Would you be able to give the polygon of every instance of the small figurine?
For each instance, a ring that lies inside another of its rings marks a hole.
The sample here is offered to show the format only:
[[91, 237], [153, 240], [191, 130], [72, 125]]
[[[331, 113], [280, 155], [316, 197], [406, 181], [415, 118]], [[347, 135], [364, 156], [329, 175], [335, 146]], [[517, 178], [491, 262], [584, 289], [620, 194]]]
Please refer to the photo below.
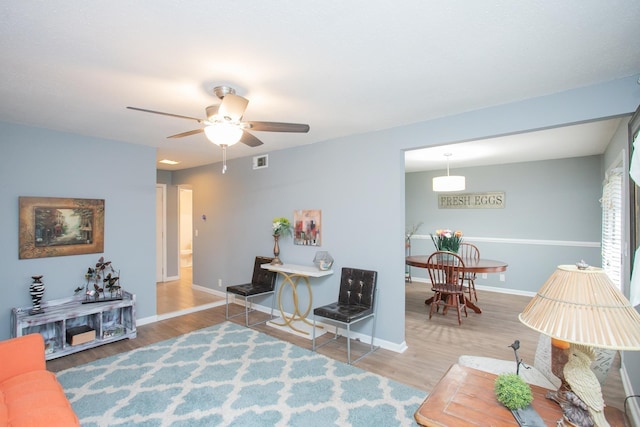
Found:
[[514, 351], [515, 358], [516, 362], [516, 374], [519, 375], [519, 372], [520, 366], [524, 366], [526, 370], [531, 368], [527, 366], [526, 366], [523, 361], [518, 355], [517, 350], [518, 350], [520, 346], [520, 342], [519, 340], [515, 340], [509, 347], [511, 347]]
[[36, 275], [32, 276], [33, 282], [30, 286], [30, 294], [32, 299], [32, 303], [33, 307], [30, 311], [30, 314], [39, 314], [45, 312], [41, 307], [41, 301], [43, 297], [45, 289], [45, 284], [40, 280], [44, 277], [41, 275]]
[[[95, 265], [95, 269], [90, 266], [85, 274], [86, 283], [85, 288], [85, 299], [82, 304], [89, 303], [113, 300], [118, 300], [122, 299], [122, 289], [119, 283], [119, 273], [114, 269], [111, 261], [107, 261], [101, 256]], [[80, 292], [83, 288], [77, 287], [76, 293]], [[108, 291], [110, 295], [106, 296], [104, 291]]]
[[599, 427], [609, 426], [604, 415], [604, 410], [605, 404], [601, 392], [601, 387], [596, 376], [590, 368], [591, 364], [595, 358], [595, 353], [592, 348], [580, 345], [572, 344], [569, 351], [568, 360], [564, 367], [563, 372], [566, 381], [571, 388], [571, 391], [578, 397], [577, 401], [584, 405], [573, 405], [582, 408], [586, 407], [592, 420], [582, 420], [581, 427], [586, 427], [590, 425], [596, 425]]

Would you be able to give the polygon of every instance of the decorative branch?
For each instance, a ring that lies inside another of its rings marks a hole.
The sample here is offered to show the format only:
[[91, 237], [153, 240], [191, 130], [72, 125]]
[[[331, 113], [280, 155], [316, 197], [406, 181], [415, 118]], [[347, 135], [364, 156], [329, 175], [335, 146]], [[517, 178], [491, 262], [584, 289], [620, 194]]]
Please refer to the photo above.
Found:
[[519, 356], [518, 354], [518, 350], [520, 346], [520, 341], [516, 339], [512, 344], [507, 347], [511, 347], [514, 351], [515, 358], [516, 362], [516, 374], [519, 375], [519, 371], [521, 364], [526, 369], [530, 369], [530, 367], [525, 365], [523, 361]]

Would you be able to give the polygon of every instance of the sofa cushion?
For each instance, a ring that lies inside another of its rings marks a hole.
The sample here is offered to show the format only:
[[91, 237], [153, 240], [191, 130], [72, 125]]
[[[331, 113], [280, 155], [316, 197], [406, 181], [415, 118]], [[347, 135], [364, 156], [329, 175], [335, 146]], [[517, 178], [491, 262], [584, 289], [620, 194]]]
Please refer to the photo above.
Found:
[[45, 370], [37, 370], [15, 376], [0, 383], [0, 395], [3, 399], [0, 403], [5, 408], [0, 408], [0, 425], [4, 417], [6, 425], [13, 427], [34, 426], [72, 426], [80, 424], [54, 374]]
[[5, 403], [4, 395], [1, 389], [0, 390], [0, 425], [5, 425], [8, 421], [8, 412], [7, 407]]

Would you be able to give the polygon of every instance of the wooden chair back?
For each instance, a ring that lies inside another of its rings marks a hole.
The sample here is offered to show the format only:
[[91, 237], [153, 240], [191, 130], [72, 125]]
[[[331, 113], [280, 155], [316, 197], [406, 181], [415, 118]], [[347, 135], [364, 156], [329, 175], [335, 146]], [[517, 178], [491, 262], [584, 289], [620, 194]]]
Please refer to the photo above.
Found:
[[463, 278], [464, 266], [464, 261], [458, 254], [445, 251], [436, 251], [430, 255], [427, 261], [428, 268], [427, 268], [433, 289], [437, 288], [441, 290], [445, 288], [449, 289], [453, 293], [462, 292], [464, 282]]
[[480, 258], [480, 254], [479, 250], [475, 245], [470, 243], [462, 242], [459, 247], [458, 253], [463, 260], [471, 260], [478, 261]]

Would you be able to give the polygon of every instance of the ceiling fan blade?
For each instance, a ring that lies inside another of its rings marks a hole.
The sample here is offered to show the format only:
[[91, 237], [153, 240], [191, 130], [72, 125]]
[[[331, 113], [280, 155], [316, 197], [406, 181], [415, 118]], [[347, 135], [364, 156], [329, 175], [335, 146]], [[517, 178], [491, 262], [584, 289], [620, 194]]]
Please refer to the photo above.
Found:
[[199, 128], [201, 129], [197, 129], [169, 136], [166, 138], [179, 138], [197, 134], [205, 132], [203, 128]]
[[239, 121], [244, 113], [249, 102], [247, 99], [237, 95], [229, 93], [223, 98], [218, 110], [218, 114], [223, 117], [228, 117], [235, 121]]
[[245, 130], [242, 135], [240, 142], [241, 142], [251, 147], [255, 147], [259, 146], [263, 144], [263, 142]]
[[198, 122], [202, 123], [203, 120], [197, 118], [186, 116], [169, 113], [162, 112], [134, 107], [127, 106], [126, 108], [129, 109], [144, 112], [156, 114], [185, 119], [194, 120]]
[[250, 121], [242, 122], [249, 125], [251, 130], [256, 131], [281, 132], [289, 132], [304, 133], [308, 132], [310, 128], [309, 125], [305, 124], [285, 123], [279, 122]]

